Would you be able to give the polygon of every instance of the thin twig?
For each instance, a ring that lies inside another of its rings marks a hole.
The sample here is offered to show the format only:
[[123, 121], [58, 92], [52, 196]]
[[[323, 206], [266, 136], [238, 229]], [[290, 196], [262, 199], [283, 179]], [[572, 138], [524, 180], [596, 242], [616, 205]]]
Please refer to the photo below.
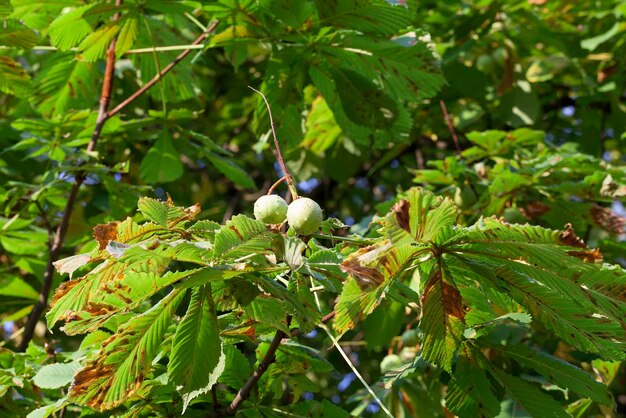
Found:
[[[33, 337], [36, 326], [47, 305], [54, 274], [54, 262], [58, 260], [62, 249], [73, 209], [80, 188], [86, 177], [86, 171], [79, 171], [75, 176], [61, 220], [56, 230], [54, 238], [49, 248], [49, 254], [38, 299], [29, 315], [19, 347], [19, 351], [25, 351]], [[112, 40], [107, 51], [107, 59], [99, 106], [99, 110], [93, 134], [87, 148], [87, 152], [94, 152], [104, 124], [107, 120], [106, 114], [110, 101], [114, 74], [115, 54], [115, 48], [117, 40], [117, 35]], [[116, 0], [116, 5], [121, 6], [123, 0]], [[121, 14], [116, 13], [113, 19], [118, 20]]]
[[[119, 104], [113, 109], [107, 113], [107, 119], [110, 118], [118, 113], [144, 93], [159, 81], [166, 74], [173, 68], [191, 52], [190, 47], [179, 54], [171, 63], [166, 66], [159, 72], [152, 79], [130, 96]], [[219, 23], [219, 19], [210, 24], [206, 31], [193, 41], [191, 45], [198, 45], [208, 37], [216, 28]]]
[[273, 193], [277, 186], [286, 181], [286, 177], [284, 176], [283, 176], [274, 183], [269, 189], [267, 193], [267, 195], [271, 195]]
[[[323, 329], [331, 340], [336, 349], [338, 350], [346, 362], [348, 366], [370, 394], [384, 412], [391, 418], [393, 418], [390, 412], [365, 380], [349, 358], [343, 349], [339, 344], [338, 340], [334, 337], [325, 322], [326, 322], [335, 316], [334, 311], [323, 317], [319, 326]], [[321, 303], [318, 294], [314, 292], [314, 297], [317, 307], [321, 312]], [[311, 286], [315, 284], [312, 277], [310, 277]]]
[[444, 101], [440, 99], [440, 105], [444, 114], [444, 117], [447, 123], [448, 128], [452, 136], [453, 142], [454, 142], [457, 154], [460, 155], [462, 151], [450, 116], [447, 110], [447, 108]]
[[281, 168], [287, 184], [294, 200], [298, 198], [297, 190], [294, 185], [293, 179], [288, 169], [285, 164], [280, 148], [278, 140], [276, 134], [271, 109], [268, 101], [263, 93], [249, 86], [250, 89], [261, 95], [265, 103], [267, 108], [270, 121], [271, 131], [272, 132], [278, 161]]
[[283, 331], [277, 330], [273, 339], [266, 353], [256, 369], [243, 387], [239, 391], [234, 399], [224, 412], [225, 415], [229, 416], [233, 416], [241, 405], [247, 398], [251, 391], [268, 368], [275, 359], [275, 354], [282, 340], [286, 335]]

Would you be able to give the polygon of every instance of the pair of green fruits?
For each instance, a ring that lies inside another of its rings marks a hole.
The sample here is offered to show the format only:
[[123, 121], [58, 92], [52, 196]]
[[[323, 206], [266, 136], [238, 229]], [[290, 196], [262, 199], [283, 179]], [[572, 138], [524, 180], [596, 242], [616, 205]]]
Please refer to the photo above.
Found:
[[296, 199], [288, 205], [284, 199], [277, 195], [266, 195], [259, 198], [254, 204], [254, 215], [256, 219], [267, 224], [281, 224], [286, 220], [298, 235], [309, 235], [318, 231], [321, 225], [323, 217], [322, 209], [313, 199], [302, 197]]

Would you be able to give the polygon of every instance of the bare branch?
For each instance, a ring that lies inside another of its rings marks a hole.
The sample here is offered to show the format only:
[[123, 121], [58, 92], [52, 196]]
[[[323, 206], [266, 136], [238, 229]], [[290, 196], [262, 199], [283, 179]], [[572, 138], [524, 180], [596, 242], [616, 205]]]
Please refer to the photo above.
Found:
[[[166, 66], [148, 82], [134, 93], [105, 115], [107, 119], [115, 115], [135, 100], [163, 78], [162, 77], [172, 69], [189, 54], [192, 50], [191, 48], [187, 48], [182, 52], [170, 63]], [[208, 37], [216, 28], [220, 21], [216, 20], [208, 27], [206, 31], [193, 41], [190, 45], [198, 45]]]
[[275, 354], [282, 340], [286, 335], [283, 331], [277, 330], [273, 339], [265, 355], [256, 369], [245, 384], [239, 391], [234, 399], [224, 412], [225, 415], [229, 416], [233, 416], [239, 408], [248, 397], [251, 391], [268, 368], [275, 359]]
[[[19, 347], [19, 351], [25, 351], [34, 334], [36, 326], [47, 305], [54, 274], [54, 262], [58, 260], [65, 238], [71, 216], [79, 190], [86, 177], [86, 171], [79, 171], [74, 178], [61, 221], [56, 230], [54, 237], [49, 247], [49, 254], [44, 274], [42, 286], [39, 293], [39, 297], [33, 308], [25, 326], [23, 335]], [[115, 57], [115, 48], [117, 39], [115, 35], [107, 50], [107, 58], [103, 83], [99, 103], [99, 111], [93, 134], [87, 148], [87, 152], [94, 152], [103, 127], [107, 119], [106, 114], [110, 101], [114, 75]], [[116, 0], [116, 6], [122, 5], [122, 0]], [[113, 19], [118, 20], [121, 14], [116, 13]]]
[[440, 105], [444, 114], [444, 117], [446, 121], [449, 130], [452, 136], [453, 141], [455, 145], [456, 151], [456, 153], [460, 156], [462, 151], [453, 125], [452, 120], [447, 110], [447, 108], [444, 101], [440, 99]]

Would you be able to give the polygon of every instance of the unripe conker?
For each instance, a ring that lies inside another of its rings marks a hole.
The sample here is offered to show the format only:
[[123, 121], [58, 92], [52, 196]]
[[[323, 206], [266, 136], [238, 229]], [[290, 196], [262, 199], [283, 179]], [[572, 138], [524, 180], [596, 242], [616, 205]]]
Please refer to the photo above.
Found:
[[287, 220], [290, 226], [300, 235], [309, 235], [315, 232], [320, 228], [323, 217], [322, 209], [320, 207], [313, 199], [303, 197], [305, 198], [298, 198], [289, 204], [287, 212]]
[[279, 224], [285, 221], [287, 214], [288, 206], [284, 199], [277, 195], [265, 195], [258, 198], [254, 204], [254, 215], [256, 219], [267, 224]]
[[463, 186], [456, 189], [454, 197], [454, 203], [462, 209], [467, 209], [472, 207], [476, 203], [477, 199], [476, 194], [471, 187], [467, 186]]
[[402, 335], [402, 341], [405, 346], [413, 346], [417, 345], [420, 341], [420, 337], [419, 332], [417, 329], [410, 329], [405, 331]]
[[479, 56], [476, 60], [475, 64], [477, 69], [481, 71], [481, 72], [490, 73], [494, 70], [495, 64], [493, 58], [489, 55], [484, 54]]
[[385, 374], [386, 373], [391, 370], [401, 365], [402, 363], [402, 359], [396, 354], [390, 354], [386, 356], [385, 356], [381, 362], [380, 365], [381, 373]]

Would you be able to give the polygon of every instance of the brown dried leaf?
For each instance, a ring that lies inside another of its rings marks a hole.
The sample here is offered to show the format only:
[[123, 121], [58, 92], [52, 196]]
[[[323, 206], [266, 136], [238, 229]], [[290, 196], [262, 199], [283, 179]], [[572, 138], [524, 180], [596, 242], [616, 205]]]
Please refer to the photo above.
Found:
[[595, 204], [590, 210], [590, 214], [593, 221], [595, 223], [604, 229], [615, 234], [622, 234], [626, 233], [626, 218], [616, 215], [611, 209]]
[[534, 201], [524, 207], [522, 207], [519, 209], [523, 216], [529, 219], [537, 218], [551, 210], [551, 207], [543, 203], [538, 201]]
[[94, 227], [93, 231], [93, 236], [99, 244], [99, 249], [103, 251], [111, 240], [116, 240], [118, 235], [117, 231], [117, 227], [119, 223], [116, 221], [105, 224], [101, 224]]
[[588, 248], [584, 241], [576, 235], [571, 224], [565, 224], [565, 230], [561, 234], [559, 238], [562, 244], [567, 245], [572, 247], [576, 247], [586, 249]]
[[393, 213], [394, 213], [400, 227], [409, 233], [410, 233], [410, 205], [409, 201], [405, 200], [401, 200], [395, 204], [392, 208]]

